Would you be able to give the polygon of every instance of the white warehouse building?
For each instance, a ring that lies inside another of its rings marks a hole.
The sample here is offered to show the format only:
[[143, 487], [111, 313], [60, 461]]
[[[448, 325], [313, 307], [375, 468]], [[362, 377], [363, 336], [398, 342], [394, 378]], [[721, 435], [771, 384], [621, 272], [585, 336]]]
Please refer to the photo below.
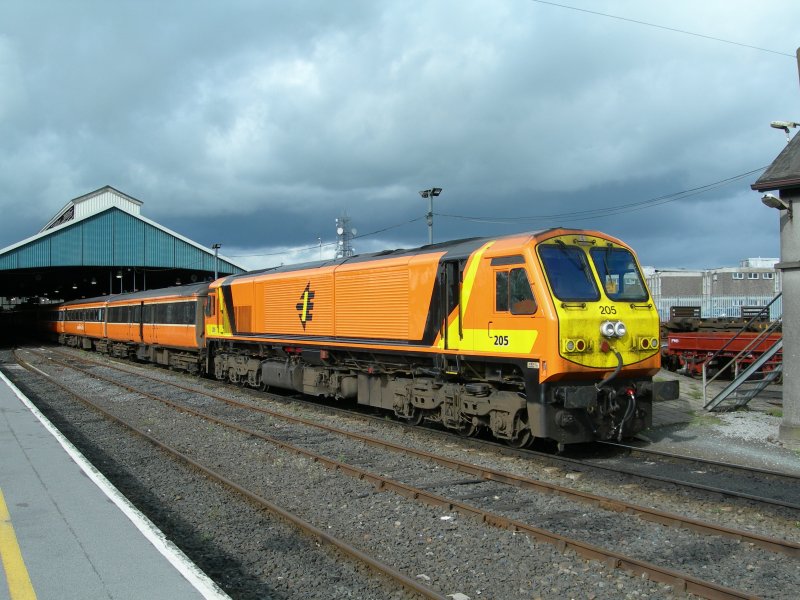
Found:
[[[780, 261], [776, 258], [749, 258], [741, 261], [738, 267], [727, 267], [703, 270], [662, 269], [644, 268], [646, 279], [662, 321], [669, 320], [671, 307], [700, 307], [701, 316], [705, 318], [718, 317], [742, 317], [742, 307], [760, 308], [768, 305], [782, 289], [781, 272], [773, 267]], [[779, 298], [770, 308], [770, 319], [779, 318], [782, 312], [781, 302]]]

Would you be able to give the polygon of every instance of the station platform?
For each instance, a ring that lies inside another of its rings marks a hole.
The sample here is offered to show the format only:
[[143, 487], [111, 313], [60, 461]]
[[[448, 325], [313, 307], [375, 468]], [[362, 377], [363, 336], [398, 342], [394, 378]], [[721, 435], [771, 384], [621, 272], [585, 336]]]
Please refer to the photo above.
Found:
[[230, 599], [208, 578], [81, 455], [4, 375], [0, 372], [0, 559], [0, 600], [43, 600], [54, 599], [107, 600], [168, 598], [172, 600]]

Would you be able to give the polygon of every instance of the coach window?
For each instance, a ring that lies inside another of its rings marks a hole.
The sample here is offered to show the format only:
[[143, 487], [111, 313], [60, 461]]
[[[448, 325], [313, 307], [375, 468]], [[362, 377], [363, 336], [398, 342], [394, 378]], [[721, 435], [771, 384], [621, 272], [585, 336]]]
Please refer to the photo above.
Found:
[[531, 315], [535, 313], [537, 308], [531, 287], [525, 270], [521, 268], [516, 268], [509, 271], [496, 271], [496, 287], [495, 308], [497, 312], [510, 312], [515, 315]]

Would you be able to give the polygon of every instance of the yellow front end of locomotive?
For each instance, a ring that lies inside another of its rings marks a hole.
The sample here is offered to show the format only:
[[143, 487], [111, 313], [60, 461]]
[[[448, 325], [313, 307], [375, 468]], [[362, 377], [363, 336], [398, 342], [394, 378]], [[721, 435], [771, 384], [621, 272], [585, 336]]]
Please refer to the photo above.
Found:
[[613, 370], [621, 366], [653, 370], [659, 368], [659, 321], [658, 314], [647, 288], [636, 258], [629, 248], [614, 239], [584, 234], [566, 234], [551, 238], [539, 244], [537, 252], [546, 277], [558, 320], [558, 354], [564, 364], [560, 370], [574, 373]]

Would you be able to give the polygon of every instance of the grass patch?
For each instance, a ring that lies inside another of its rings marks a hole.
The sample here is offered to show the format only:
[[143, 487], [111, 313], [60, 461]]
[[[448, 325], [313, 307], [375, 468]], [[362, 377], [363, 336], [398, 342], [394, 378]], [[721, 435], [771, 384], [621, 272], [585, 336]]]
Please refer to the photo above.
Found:
[[767, 410], [766, 414], [767, 414], [774, 417], [783, 417], [783, 413], [782, 409], [775, 408]]
[[700, 427], [705, 426], [716, 425], [720, 425], [724, 423], [720, 418], [712, 415], [694, 413], [692, 419], [689, 424], [691, 426]]

